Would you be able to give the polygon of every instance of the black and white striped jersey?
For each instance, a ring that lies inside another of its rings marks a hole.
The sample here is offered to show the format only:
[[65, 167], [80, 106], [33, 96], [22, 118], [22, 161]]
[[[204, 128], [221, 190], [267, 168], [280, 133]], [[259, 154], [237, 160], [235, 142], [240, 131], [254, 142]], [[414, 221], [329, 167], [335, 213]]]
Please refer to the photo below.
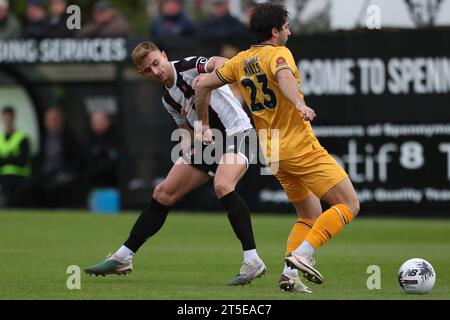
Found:
[[[187, 122], [193, 128], [194, 122], [198, 120], [197, 114], [195, 110], [195, 92], [191, 85], [195, 77], [202, 73], [206, 73], [209, 60], [204, 57], [194, 56], [171, 62], [174, 74], [174, 83], [169, 89], [166, 85], [162, 99], [163, 104], [167, 110], [173, 117], [178, 126]], [[211, 96], [209, 112], [209, 122], [211, 128], [217, 129], [228, 136], [244, 131], [252, 127], [249, 117], [243, 109], [240, 103], [233, 94], [228, 84], [212, 91]]]

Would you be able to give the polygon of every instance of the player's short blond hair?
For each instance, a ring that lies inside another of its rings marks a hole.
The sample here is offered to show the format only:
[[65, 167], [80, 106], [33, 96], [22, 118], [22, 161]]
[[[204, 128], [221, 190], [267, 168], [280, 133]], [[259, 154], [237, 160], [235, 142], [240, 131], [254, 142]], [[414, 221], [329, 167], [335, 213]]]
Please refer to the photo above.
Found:
[[153, 42], [147, 41], [145, 42], [139, 43], [134, 49], [132, 53], [132, 57], [133, 63], [137, 66], [139, 66], [151, 51], [160, 51], [160, 49]]
[[9, 7], [9, 1], [7, 0], [0, 0], [0, 8], [3, 8], [8, 9]]

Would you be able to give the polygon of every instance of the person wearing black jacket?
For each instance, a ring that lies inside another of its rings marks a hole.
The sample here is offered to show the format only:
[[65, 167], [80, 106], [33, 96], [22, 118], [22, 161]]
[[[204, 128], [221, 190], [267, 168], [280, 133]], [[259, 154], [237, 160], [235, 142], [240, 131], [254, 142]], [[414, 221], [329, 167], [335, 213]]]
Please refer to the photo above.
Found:
[[81, 206], [85, 196], [82, 186], [83, 178], [83, 154], [81, 146], [75, 137], [64, 124], [64, 118], [62, 112], [54, 106], [45, 111], [44, 122], [45, 132], [42, 140], [40, 153], [34, 164], [33, 177], [27, 192], [24, 196], [27, 200], [28, 206], [50, 208], [75, 207]]
[[92, 130], [89, 156], [88, 169], [90, 184], [91, 189], [100, 188], [116, 188], [118, 183], [117, 179], [118, 159], [119, 155], [117, 141], [112, 125], [110, 117], [105, 111], [95, 111], [90, 115], [91, 132]]
[[236, 39], [243, 38], [246, 40], [251, 37], [247, 29], [236, 17], [232, 16], [229, 10], [229, 4], [228, 0], [210, 0], [210, 14], [200, 26], [199, 30], [201, 39], [207, 40], [232, 41]]
[[183, 4], [181, 0], [163, 0], [160, 5], [160, 15], [152, 22], [150, 30], [150, 36], [156, 40], [162, 40], [167, 38], [186, 37], [191, 37], [195, 35], [196, 31], [196, 27], [189, 17], [184, 13]]
[[46, 37], [49, 28], [48, 23], [48, 18], [45, 9], [43, 0], [28, 0], [26, 10], [26, 22], [25, 26], [23, 30], [23, 37], [35, 39], [40, 40]]
[[67, 12], [68, 0], [49, 0], [49, 8], [50, 14], [48, 18], [48, 29], [45, 35], [48, 38], [66, 38], [75, 37], [75, 30], [68, 29], [67, 22], [70, 16]]

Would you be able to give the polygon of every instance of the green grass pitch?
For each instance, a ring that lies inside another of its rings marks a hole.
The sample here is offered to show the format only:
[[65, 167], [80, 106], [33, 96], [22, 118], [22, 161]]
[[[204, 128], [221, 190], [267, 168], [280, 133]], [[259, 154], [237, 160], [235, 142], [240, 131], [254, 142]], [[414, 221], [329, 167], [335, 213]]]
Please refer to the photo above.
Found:
[[[286, 238], [295, 219], [293, 215], [252, 215], [258, 250], [268, 268], [267, 275], [248, 286], [238, 287], [227, 287], [226, 282], [237, 273], [242, 259], [240, 244], [234, 235], [225, 214], [182, 213], [178, 212], [170, 214], [163, 229], [142, 247], [134, 259], [134, 272], [125, 277], [111, 276], [94, 278], [81, 273], [81, 290], [68, 290], [65, 284], [69, 275], [65, 272], [69, 265], [87, 266], [103, 260], [108, 252], [113, 252], [124, 242], [137, 214], [99, 215], [82, 212], [4, 211], [0, 212], [0, 254], [3, 264], [0, 274], [0, 299], [168, 299], [172, 300], [209, 299], [225, 300], [230, 299], [410, 299], [450, 299], [450, 220], [440, 219], [418, 219], [358, 218], [334, 239], [316, 253], [317, 267], [326, 279], [322, 286], [311, 285], [315, 293], [310, 295], [281, 292], [278, 287], [278, 280], [282, 267]], [[420, 257], [432, 262], [437, 274], [436, 285], [430, 293], [421, 296], [402, 294], [397, 281], [397, 270], [406, 259]], [[368, 278], [367, 269], [371, 265], [378, 265], [381, 269], [381, 290], [368, 290], [366, 284]]]

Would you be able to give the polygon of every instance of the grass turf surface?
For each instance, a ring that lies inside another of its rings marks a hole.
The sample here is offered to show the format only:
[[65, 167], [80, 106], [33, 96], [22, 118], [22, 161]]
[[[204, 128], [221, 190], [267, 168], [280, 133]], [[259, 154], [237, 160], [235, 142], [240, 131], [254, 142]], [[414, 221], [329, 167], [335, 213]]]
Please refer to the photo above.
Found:
[[[272, 299], [450, 299], [450, 220], [440, 219], [418, 219], [358, 218], [334, 239], [315, 254], [318, 269], [325, 276], [325, 283], [320, 286], [312, 285], [313, 295], [285, 293], [278, 289], [278, 278], [282, 269], [286, 238], [295, 220], [294, 216], [278, 215], [253, 215], [253, 223], [259, 253], [268, 268], [268, 274], [250, 285], [241, 287], [227, 287], [226, 283], [238, 272], [242, 258], [241, 248], [224, 214], [199, 214], [177, 212], [170, 214], [163, 229], [143, 246], [134, 259], [134, 272], [125, 277], [111, 276], [94, 278], [81, 273], [81, 290], [68, 290], [66, 286], [68, 275], [65, 271], [69, 265], [87, 266], [102, 261], [108, 252], [114, 252], [124, 241], [137, 216], [133, 214], [107, 215], [95, 215], [84, 212], [4, 211], [0, 212], [0, 255], [3, 261], [3, 267], [0, 276], [0, 299], [168, 299], [172, 300], [209, 299], [225, 300]], [[431, 262], [438, 274], [434, 289], [425, 296], [401, 294], [397, 280], [397, 272], [400, 265], [406, 260], [415, 257], [423, 258]], [[368, 265], [378, 265], [381, 269], [381, 290], [367, 290], [366, 279], [371, 275], [366, 272]]]

